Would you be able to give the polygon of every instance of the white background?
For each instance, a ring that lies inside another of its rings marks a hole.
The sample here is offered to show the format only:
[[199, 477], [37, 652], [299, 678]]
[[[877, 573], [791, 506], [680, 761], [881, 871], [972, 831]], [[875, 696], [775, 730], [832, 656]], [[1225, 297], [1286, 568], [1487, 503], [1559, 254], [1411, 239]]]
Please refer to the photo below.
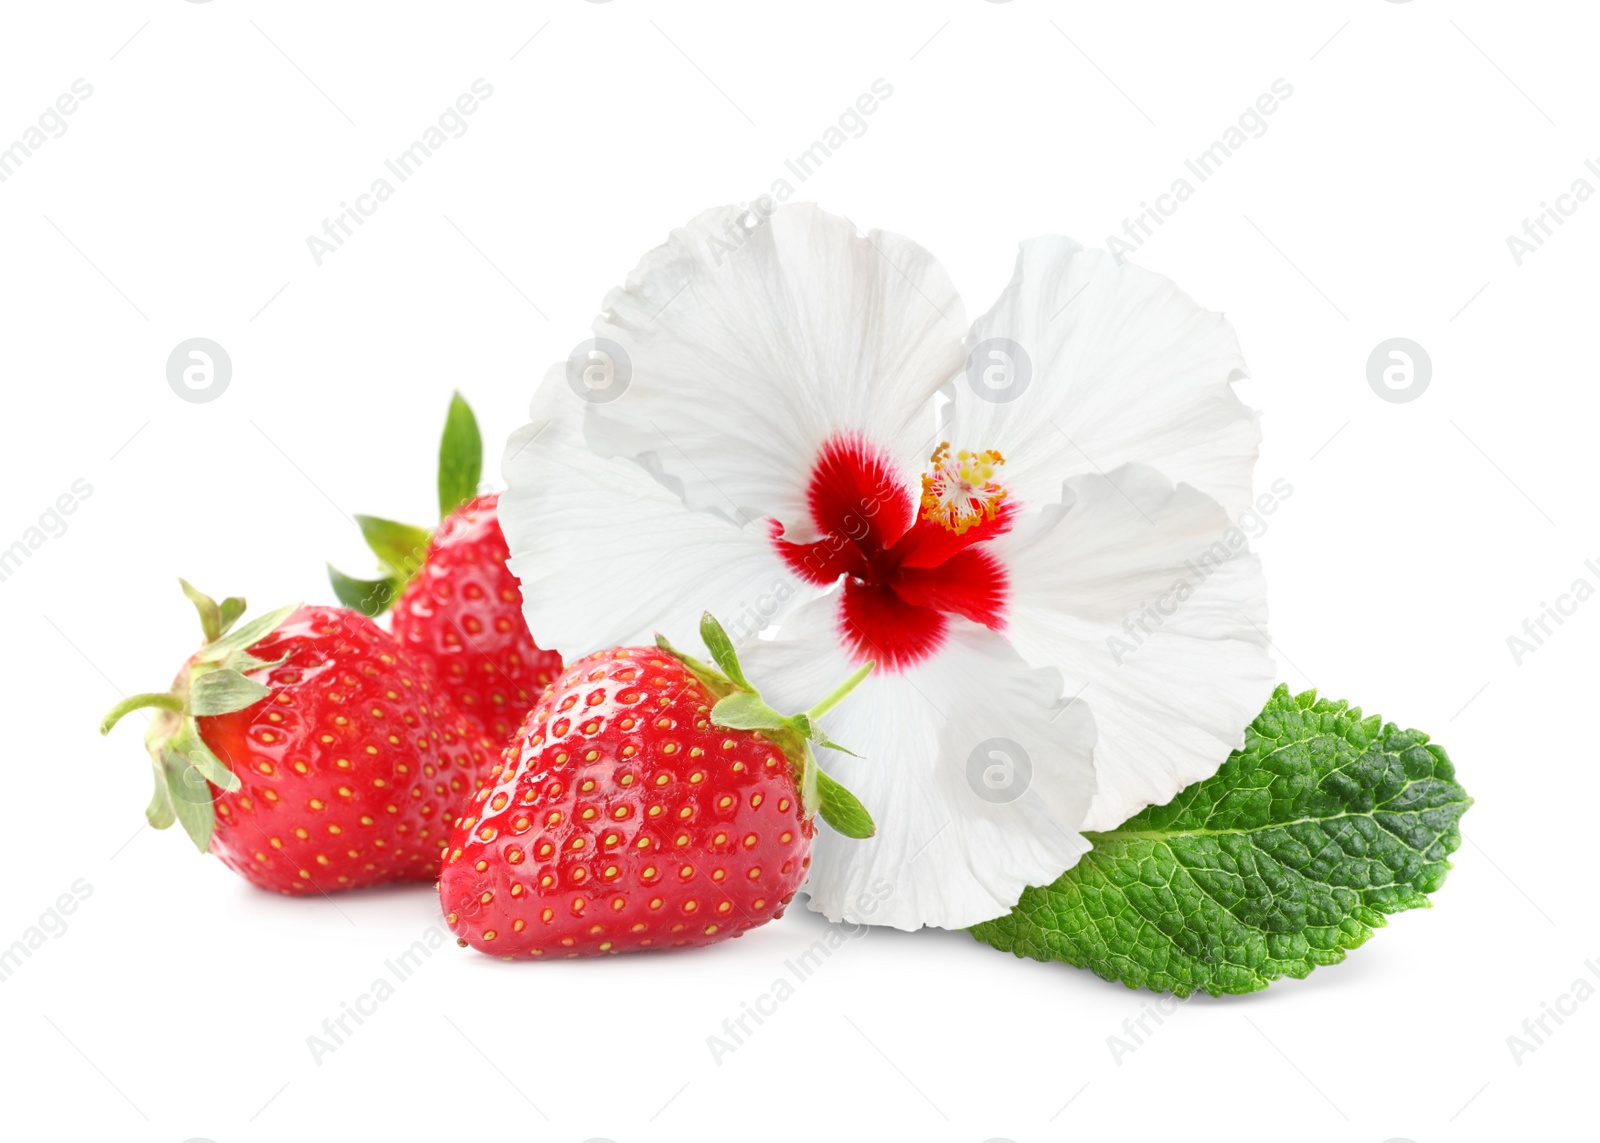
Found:
[[[1587, 603], [1519, 666], [1506, 640], [1600, 557], [1594, 510], [1595, 267], [1600, 205], [1586, 204], [1518, 267], [1505, 240], [1600, 158], [1594, 11], [1583, 4], [1344, 3], [1191, 5], [614, 3], [348, 4], [139, 2], [7, 6], [0, 33], [0, 147], [19, 137], [80, 76], [94, 93], [0, 188], [3, 311], [0, 548], [82, 478], [93, 494], [0, 590], [8, 737], [0, 946], [20, 937], [79, 878], [93, 893], [0, 989], [0, 1103], [8, 1137], [239, 1141], [362, 1137], [512, 1139], [856, 1138], [1450, 1140], [1577, 1136], [1600, 1047], [1600, 1001], [1585, 1003], [1519, 1064], [1506, 1042], [1600, 957], [1591, 875], [1597, 775], [1591, 727], [1600, 602]], [[511, 966], [447, 944], [320, 1067], [305, 1042], [439, 917], [426, 886], [297, 902], [258, 893], [171, 834], [140, 827], [149, 776], [133, 724], [102, 742], [93, 726], [120, 693], [163, 687], [198, 635], [173, 577], [265, 605], [329, 597], [321, 563], [369, 567], [348, 512], [428, 520], [437, 432], [451, 387], [467, 393], [495, 446], [519, 422], [537, 377], [582, 338], [604, 292], [671, 229], [710, 205], [753, 198], [880, 76], [894, 94], [795, 196], [918, 240], [942, 258], [976, 314], [1008, 278], [1017, 239], [1053, 231], [1101, 245], [1281, 76], [1294, 96], [1132, 256], [1233, 319], [1253, 369], [1243, 394], [1266, 413], [1258, 489], [1283, 476], [1295, 488], [1262, 537], [1281, 677], [1433, 733], [1475, 797], [1455, 869], [1431, 911], [1402, 914], [1344, 964], [1248, 998], [1191, 1001], [1119, 1062], [1107, 1042], [1152, 999], [1067, 967], [1012, 960], [959, 934], [874, 932], [849, 942], [737, 1051], [715, 1064], [705, 1042], [825, 927], [803, 909], [738, 941], [692, 954]], [[320, 268], [305, 242], [481, 76], [495, 91], [449, 143]], [[214, 403], [180, 401], [164, 377], [171, 348], [196, 335], [226, 346], [234, 378]], [[1417, 340], [1432, 356], [1432, 384], [1409, 404], [1380, 399], [1366, 381], [1369, 351], [1395, 335]]]

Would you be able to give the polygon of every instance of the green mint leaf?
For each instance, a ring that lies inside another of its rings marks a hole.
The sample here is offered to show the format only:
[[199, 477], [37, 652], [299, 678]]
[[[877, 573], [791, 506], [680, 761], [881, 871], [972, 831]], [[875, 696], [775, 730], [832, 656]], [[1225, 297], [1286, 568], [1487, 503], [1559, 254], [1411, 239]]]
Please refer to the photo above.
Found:
[[440, 445], [438, 479], [440, 514], [442, 518], [476, 496], [482, 471], [483, 446], [478, 426], [472, 410], [458, 392], [452, 398]]
[[1197, 990], [1214, 995], [1254, 992], [1285, 976], [1303, 978], [1318, 966], [1336, 964], [1385, 924], [1385, 915], [1427, 906], [1451, 867], [1447, 857], [1460, 846], [1459, 819], [1471, 804], [1444, 750], [1419, 731], [1406, 730], [1309, 691], [1294, 697], [1281, 685], [1217, 774], [1186, 789], [1164, 806], [1148, 808], [1109, 833], [1086, 835], [1093, 848], [1051, 886], [1027, 889], [1011, 913], [971, 929], [977, 939], [1015, 955], [1070, 963], [1124, 984], [1186, 996]]

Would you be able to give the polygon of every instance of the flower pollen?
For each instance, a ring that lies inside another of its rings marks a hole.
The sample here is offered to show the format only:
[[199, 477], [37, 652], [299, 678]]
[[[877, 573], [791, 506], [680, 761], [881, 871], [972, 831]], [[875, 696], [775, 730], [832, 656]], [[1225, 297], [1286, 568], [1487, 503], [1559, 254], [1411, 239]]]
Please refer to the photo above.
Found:
[[994, 520], [1000, 504], [1007, 496], [1007, 490], [993, 479], [998, 467], [1005, 463], [999, 450], [971, 451], [964, 448], [952, 454], [950, 442], [942, 442], [930, 457], [930, 471], [922, 475], [921, 519], [936, 523], [958, 537], [979, 523]]

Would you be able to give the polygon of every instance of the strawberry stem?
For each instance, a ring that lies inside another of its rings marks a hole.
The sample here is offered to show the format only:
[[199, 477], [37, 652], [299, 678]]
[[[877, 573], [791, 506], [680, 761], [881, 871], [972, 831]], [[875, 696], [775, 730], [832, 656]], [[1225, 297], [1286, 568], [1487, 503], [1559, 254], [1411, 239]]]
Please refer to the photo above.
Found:
[[155, 707], [175, 713], [182, 713], [184, 709], [184, 700], [179, 696], [170, 692], [137, 694], [124, 699], [109, 710], [100, 723], [100, 734], [106, 736], [123, 717], [135, 710]]
[[677, 659], [717, 699], [711, 711], [711, 722], [718, 727], [767, 733], [789, 759], [806, 818], [820, 813], [824, 821], [846, 837], [867, 838], [876, 832], [870, 814], [848, 790], [821, 770], [812, 746], [852, 753], [830, 740], [815, 721], [843, 701], [875, 668], [875, 661], [864, 664], [806, 713], [786, 716], [770, 707], [744, 673], [733, 644], [723, 628], [708, 611], [701, 617], [700, 632], [716, 667], [677, 650], [663, 635], [656, 635], [657, 646]]
[[[383, 572], [381, 578], [366, 581], [343, 574], [330, 564], [326, 566], [333, 591], [342, 605], [374, 619], [388, 609], [419, 570], [430, 548], [433, 530], [359, 514], [355, 519]], [[438, 486], [441, 521], [476, 498], [482, 471], [482, 439], [474, 414], [459, 392], [453, 393], [439, 449]]]
[[208, 851], [215, 823], [213, 804], [209, 800], [175, 794], [176, 789], [210, 790], [194, 784], [199, 780], [229, 792], [240, 788], [240, 779], [214, 753], [201, 736], [196, 716], [220, 715], [248, 708], [268, 695], [268, 687], [249, 678], [247, 673], [273, 665], [249, 654], [249, 650], [276, 629], [298, 608], [296, 604], [260, 616], [236, 627], [246, 608], [244, 599], [230, 596], [219, 603], [181, 579], [180, 585], [200, 616], [206, 642], [183, 666], [170, 692], [129, 695], [109, 710], [100, 723], [100, 732], [106, 736], [130, 711], [151, 708], [162, 712], [152, 719], [144, 737], [154, 776], [154, 792], [145, 814], [151, 825], [162, 830], [179, 821], [200, 852]]
[[858, 686], [876, 667], [875, 661], [869, 661], [860, 667], [828, 695], [806, 712], [807, 719], [815, 720], [834, 708]]
[[714, 667], [676, 648], [664, 635], [657, 633], [655, 639], [658, 647], [675, 658], [718, 699], [725, 697], [735, 689], [735, 684]]

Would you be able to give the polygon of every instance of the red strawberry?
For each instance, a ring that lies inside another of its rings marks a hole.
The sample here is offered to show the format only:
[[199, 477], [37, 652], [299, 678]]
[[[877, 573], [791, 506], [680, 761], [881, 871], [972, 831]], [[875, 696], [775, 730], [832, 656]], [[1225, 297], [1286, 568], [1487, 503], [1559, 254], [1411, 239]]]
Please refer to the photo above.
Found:
[[197, 846], [262, 888], [298, 895], [395, 881], [435, 879], [442, 841], [488, 773], [499, 749], [468, 723], [440, 693], [430, 671], [367, 618], [345, 609], [314, 606], [282, 609], [230, 630], [245, 609], [243, 600], [231, 598], [219, 603], [183, 584], [200, 613], [207, 641], [180, 671], [170, 693], [135, 695], [114, 707], [102, 724], [102, 734], [133, 709], [156, 708], [145, 740], [155, 768], [155, 792], [146, 816], [159, 829], [178, 819]]
[[510, 553], [497, 518], [498, 494], [476, 497], [482, 457], [481, 439], [472, 412], [459, 394], [454, 395], [440, 449], [439, 491], [443, 521], [431, 536], [425, 529], [364, 516], [356, 517], [370, 546], [384, 564], [388, 575], [377, 581], [358, 581], [328, 568], [337, 595], [344, 604], [373, 617], [392, 605], [395, 639], [434, 665], [445, 693], [466, 716], [497, 742], [505, 742], [539, 694], [562, 669], [559, 653], [538, 648], [523, 618], [518, 581], [506, 565]]
[[744, 677], [726, 635], [708, 614], [701, 627], [720, 672], [667, 646], [628, 647], [599, 652], [573, 664], [543, 695], [452, 836], [440, 878], [441, 902], [458, 943], [503, 956], [572, 956], [714, 943], [780, 916], [806, 877], [815, 811], [848, 836], [871, 836], [872, 820], [856, 800], [817, 768], [809, 744], [831, 746], [814, 721], [866, 676], [870, 663], [808, 713], [786, 718], [766, 706]]
[[449, 515], [435, 532], [421, 568], [393, 603], [392, 629], [398, 642], [436, 664], [443, 688], [465, 715], [480, 724], [497, 743], [505, 742], [541, 692], [562, 669], [560, 654], [537, 647], [522, 615], [519, 584], [507, 565], [509, 550], [497, 519], [497, 494], [476, 498]]

